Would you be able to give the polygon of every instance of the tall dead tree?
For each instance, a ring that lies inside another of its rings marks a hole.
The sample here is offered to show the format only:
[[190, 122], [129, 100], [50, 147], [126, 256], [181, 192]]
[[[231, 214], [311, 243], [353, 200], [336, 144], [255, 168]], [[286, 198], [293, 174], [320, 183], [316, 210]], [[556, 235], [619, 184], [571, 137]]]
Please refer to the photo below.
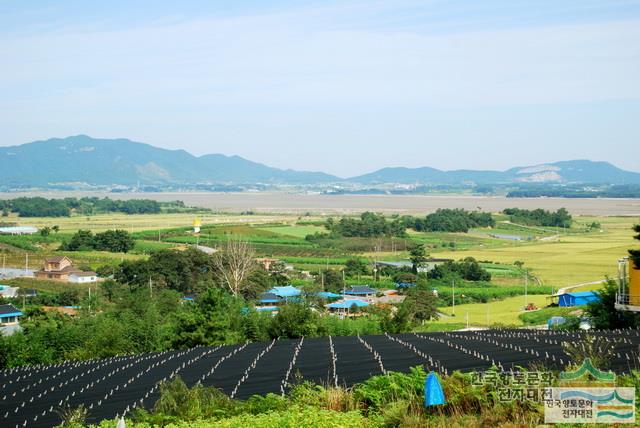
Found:
[[222, 250], [214, 254], [214, 264], [216, 268], [220, 283], [230, 291], [235, 297], [239, 296], [248, 277], [256, 267], [254, 258], [255, 254], [252, 246], [248, 241], [228, 239]]

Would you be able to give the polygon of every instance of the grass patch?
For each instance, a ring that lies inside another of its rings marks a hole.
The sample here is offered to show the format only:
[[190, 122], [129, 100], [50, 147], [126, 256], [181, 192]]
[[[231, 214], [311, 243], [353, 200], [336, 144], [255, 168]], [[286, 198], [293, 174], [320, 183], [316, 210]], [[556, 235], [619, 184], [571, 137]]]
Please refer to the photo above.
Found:
[[574, 307], [561, 307], [548, 307], [535, 311], [528, 312], [520, 314], [519, 317], [525, 325], [537, 325], [546, 324], [548, 320], [552, 317], [557, 316], [567, 316], [571, 314], [576, 314], [577, 312], [581, 312], [581, 309], [577, 309]]
[[[518, 316], [524, 312], [525, 301], [523, 296], [516, 296], [503, 299], [499, 301], [493, 301], [486, 303], [477, 303], [456, 305], [455, 310], [455, 316], [451, 316], [454, 312], [452, 307], [439, 308], [439, 311], [450, 316], [440, 318], [438, 322], [443, 323], [462, 323], [466, 324], [468, 314], [469, 325], [486, 326], [498, 325], [509, 326], [521, 326], [525, 323]], [[548, 302], [546, 296], [542, 295], [532, 295], [528, 297], [527, 302], [536, 304], [538, 307], [545, 306]]]

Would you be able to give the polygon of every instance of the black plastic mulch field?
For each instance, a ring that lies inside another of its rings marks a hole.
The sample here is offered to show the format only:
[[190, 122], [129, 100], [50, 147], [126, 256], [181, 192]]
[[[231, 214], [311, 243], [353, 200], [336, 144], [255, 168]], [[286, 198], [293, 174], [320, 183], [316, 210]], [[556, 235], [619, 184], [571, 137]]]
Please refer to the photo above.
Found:
[[[219, 388], [230, 396], [235, 390], [235, 398], [245, 399], [255, 394], [278, 393], [289, 390], [290, 385], [303, 380], [326, 384], [352, 385], [382, 373], [380, 361], [387, 371], [408, 371], [410, 367], [422, 365], [428, 370], [439, 368], [450, 373], [456, 370], [468, 371], [487, 369], [494, 362], [501, 365], [505, 370], [540, 363], [548, 367], [562, 368], [569, 360], [562, 350], [562, 342], [581, 343], [585, 333], [502, 329], [482, 331], [365, 336], [361, 337], [331, 337], [336, 363], [334, 372], [329, 338], [304, 339], [288, 380], [289, 385], [282, 384], [301, 339], [242, 345], [221, 346], [216, 348], [200, 347], [182, 351], [172, 351], [81, 362], [71, 362], [49, 367], [19, 368], [0, 372], [0, 427], [50, 427], [59, 422], [58, 410], [63, 402], [72, 407], [82, 404], [89, 408], [90, 421], [112, 418], [138, 406], [151, 408], [158, 397], [158, 382], [178, 375], [191, 387], [198, 382]], [[625, 373], [640, 366], [639, 350], [640, 334], [638, 330], [590, 332], [616, 349], [611, 367], [618, 373]]]

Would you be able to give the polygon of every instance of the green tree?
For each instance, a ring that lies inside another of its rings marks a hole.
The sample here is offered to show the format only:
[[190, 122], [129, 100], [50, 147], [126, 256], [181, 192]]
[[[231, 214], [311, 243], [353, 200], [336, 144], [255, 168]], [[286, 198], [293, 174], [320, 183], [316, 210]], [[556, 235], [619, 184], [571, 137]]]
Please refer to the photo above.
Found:
[[425, 249], [424, 244], [416, 244], [409, 251], [410, 255], [410, 259], [412, 263], [412, 270], [414, 274], [417, 274], [419, 269], [426, 260], [427, 258], [427, 254]]
[[94, 235], [91, 231], [87, 230], [78, 230], [72, 237], [70, 241], [62, 244], [61, 249], [69, 251], [89, 251], [94, 249], [95, 245]]
[[324, 291], [335, 292], [339, 292], [343, 290], [344, 284], [342, 274], [340, 271], [332, 269], [325, 269], [320, 272], [315, 278], [315, 283], [324, 286]]
[[108, 230], [104, 232], [96, 234], [94, 240], [94, 248], [101, 251], [118, 252], [126, 253], [134, 248], [135, 241], [127, 231], [118, 229], [114, 230]]
[[634, 327], [637, 323], [638, 317], [631, 313], [616, 310], [615, 305], [618, 288], [616, 282], [609, 279], [598, 292], [600, 298], [599, 301], [588, 303], [586, 310], [593, 322], [593, 326], [597, 329], [610, 329]]
[[433, 318], [437, 318], [437, 299], [433, 292], [426, 286], [421, 285], [413, 288], [408, 291], [406, 300], [409, 300], [413, 318], [421, 322], [429, 320]]
[[39, 230], [41, 231], [39, 232], [41, 236], [46, 237], [50, 235], [51, 229], [50, 227], [46, 226]]
[[312, 311], [310, 307], [305, 304], [293, 303], [289, 303], [280, 307], [277, 315], [273, 318], [268, 330], [271, 337], [274, 338], [278, 337], [285, 338], [298, 338], [304, 336], [310, 336], [314, 335], [317, 329], [317, 317], [316, 313]]
[[367, 275], [369, 272], [368, 265], [359, 258], [351, 258], [346, 261], [344, 271], [346, 276], [350, 278], [356, 277], [360, 275]]

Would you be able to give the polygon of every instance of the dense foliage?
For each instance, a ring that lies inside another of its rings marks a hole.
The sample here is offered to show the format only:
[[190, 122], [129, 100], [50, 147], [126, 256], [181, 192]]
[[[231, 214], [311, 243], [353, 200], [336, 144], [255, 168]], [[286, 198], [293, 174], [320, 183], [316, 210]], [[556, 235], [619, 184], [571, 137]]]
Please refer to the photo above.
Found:
[[64, 242], [59, 249], [69, 251], [88, 251], [92, 250], [127, 253], [135, 246], [135, 241], [127, 231], [117, 229], [115, 230], [108, 230], [94, 235], [90, 230], [80, 230], [74, 234], [69, 242]]
[[371, 237], [392, 236], [401, 237], [405, 236], [405, 227], [402, 221], [398, 217], [387, 220], [384, 215], [377, 214], [370, 212], [363, 212], [359, 218], [344, 217], [337, 221], [333, 218], [327, 219], [325, 226], [329, 231], [337, 235], [347, 237]]
[[435, 279], [440, 279], [449, 277], [453, 274], [465, 280], [472, 281], [491, 281], [491, 274], [486, 270], [472, 257], [468, 257], [458, 262], [448, 261], [435, 267], [427, 273], [428, 278]]
[[406, 227], [411, 228], [417, 231], [440, 232], [468, 232], [469, 228], [480, 227], [490, 227], [496, 224], [490, 213], [479, 212], [477, 211], [470, 212], [463, 209], [439, 209], [434, 213], [429, 214], [424, 218], [419, 218], [408, 216], [402, 217]]
[[510, 221], [514, 223], [533, 226], [560, 227], [567, 228], [571, 227], [572, 221], [572, 217], [565, 208], [561, 208], [554, 212], [541, 209], [529, 210], [514, 208], [507, 208], [502, 212], [510, 217]]
[[[151, 214], [160, 213], [163, 203], [148, 199], [114, 200], [107, 198], [88, 197], [80, 198], [48, 199], [41, 197], [21, 197], [13, 199], [0, 201], [0, 209], [4, 212], [12, 212], [16, 213], [22, 217], [55, 217], [70, 216], [73, 211], [84, 215], [102, 213], [119, 212], [129, 214]], [[183, 202], [177, 201], [178, 202], [164, 203], [172, 206], [176, 204], [184, 206]]]

